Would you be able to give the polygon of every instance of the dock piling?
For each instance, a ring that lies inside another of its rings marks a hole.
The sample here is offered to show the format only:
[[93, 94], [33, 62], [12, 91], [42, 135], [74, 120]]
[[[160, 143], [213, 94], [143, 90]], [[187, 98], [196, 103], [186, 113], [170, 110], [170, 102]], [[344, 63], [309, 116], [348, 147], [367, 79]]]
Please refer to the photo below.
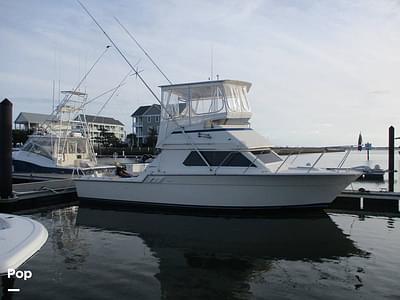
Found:
[[395, 145], [394, 147], [395, 138], [394, 134], [395, 134], [393, 125], [392, 127], [391, 125], [389, 128], [389, 133], [388, 162], [388, 174], [389, 178], [388, 187], [389, 192], [393, 192], [394, 190], [394, 171], [395, 173], [394, 166], [394, 157], [395, 149], [394, 151]]
[[12, 103], [8, 99], [4, 99], [0, 104], [0, 198], [5, 199], [12, 197]]

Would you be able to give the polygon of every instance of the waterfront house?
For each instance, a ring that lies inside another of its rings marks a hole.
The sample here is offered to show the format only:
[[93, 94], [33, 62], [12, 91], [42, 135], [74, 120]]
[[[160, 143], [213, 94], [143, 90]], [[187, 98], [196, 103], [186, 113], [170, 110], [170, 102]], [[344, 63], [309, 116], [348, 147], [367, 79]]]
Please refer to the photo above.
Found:
[[14, 122], [14, 128], [17, 129], [28, 131], [33, 131], [38, 130], [41, 126], [43, 124], [46, 122], [50, 122], [54, 124], [58, 123], [60, 121], [54, 117], [56, 116], [53, 116], [48, 114], [44, 114], [25, 112], [21, 112], [17, 117]]
[[[125, 135], [124, 124], [118, 120], [111, 117], [99, 116], [89, 115], [85, 114], [86, 120], [88, 125], [90, 136], [91, 141], [95, 144], [103, 131], [114, 134], [116, 138], [121, 141], [125, 141]], [[74, 119], [82, 118], [81, 114]]]
[[136, 136], [138, 145], [141, 146], [146, 144], [149, 137], [153, 129], [158, 136], [160, 121], [160, 105], [156, 104], [151, 105], [141, 106], [131, 115], [132, 119], [132, 131]]

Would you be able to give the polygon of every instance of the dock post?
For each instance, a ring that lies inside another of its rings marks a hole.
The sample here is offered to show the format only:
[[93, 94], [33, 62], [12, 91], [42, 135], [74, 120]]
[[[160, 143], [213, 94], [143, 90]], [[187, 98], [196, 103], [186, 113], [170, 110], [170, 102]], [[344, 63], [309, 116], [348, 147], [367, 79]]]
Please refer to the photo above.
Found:
[[4, 99], [0, 104], [0, 198], [5, 199], [12, 197], [12, 103], [8, 99]]
[[389, 192], [393, 192], [394, 190], [394, 152], [395, 154], [394, 147], [395, 149], [394, 144], [395, 139], [394, 132], [394, 128], [395, 127], [391, 126], [389, 128], [389, 138], [388, 166], [388, 174], [389, 178], [388, 187]]

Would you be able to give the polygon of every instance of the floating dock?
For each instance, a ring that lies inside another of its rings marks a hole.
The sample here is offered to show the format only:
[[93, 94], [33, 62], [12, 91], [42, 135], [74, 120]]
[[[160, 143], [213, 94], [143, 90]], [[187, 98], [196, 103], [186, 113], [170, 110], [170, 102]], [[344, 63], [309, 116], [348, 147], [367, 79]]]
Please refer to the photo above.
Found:
[[13, 193], [11, 198], [0, 199], [0, 208], [4, 208], [4, 210], [17, 210], [21, 208], [34, 207], [38, 207], [48, 205], [73, 202], [77, 200], [75, 184], [74, 185], [73, 179], [58, 179], [56, 180], [50, 180], [26, 183], [13, 184], [12, 189]]

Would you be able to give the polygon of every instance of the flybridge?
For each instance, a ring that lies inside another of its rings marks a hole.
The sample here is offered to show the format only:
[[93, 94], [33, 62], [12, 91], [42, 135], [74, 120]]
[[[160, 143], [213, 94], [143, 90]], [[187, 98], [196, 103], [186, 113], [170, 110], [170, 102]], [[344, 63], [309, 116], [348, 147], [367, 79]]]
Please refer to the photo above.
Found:
[[161, 86], [161, 103], [162, 110], [159, 137], [159, 145], [171, 133], [175, 130], [203, 129], [215, 125], [242, 125], [247, 126], [251, 115], [251, 111], [247, 95], [252, 83], [242, 81], [232, 80], [217, 80], [215, 81], [210, 81], [165, 85]]
[[186, 118], [190, 121], [198, 116], [210, 115], [218, 113], [251, 113], [250, 106], [247, 97], [247, 93], [250, 89], [251, 83], [242, 81], [228, 80], [219, 80], [217, 81], [210, 81], [168, 85], [161, 86], [161, 98], [163, 110], [162, 117], [164, 120], [173, 119], [181, 119]]

